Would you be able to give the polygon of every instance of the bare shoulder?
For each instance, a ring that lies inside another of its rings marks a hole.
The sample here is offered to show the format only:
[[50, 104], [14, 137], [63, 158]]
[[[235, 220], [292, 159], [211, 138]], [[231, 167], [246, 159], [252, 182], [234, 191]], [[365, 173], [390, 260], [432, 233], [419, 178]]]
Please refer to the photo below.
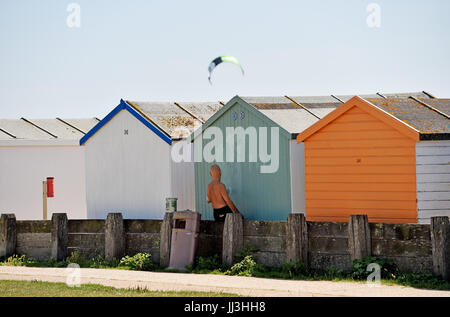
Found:
[[223, 185], [224, 187], [224, 184], [220, 182], [212, 181], [208, 184], [208, 187], [212, 187], [221, 188]]
[[226, 188], [225, 184], [221, 183], [219, 183], [218, 186], [219, 189], [225, 191], [226, 193]]

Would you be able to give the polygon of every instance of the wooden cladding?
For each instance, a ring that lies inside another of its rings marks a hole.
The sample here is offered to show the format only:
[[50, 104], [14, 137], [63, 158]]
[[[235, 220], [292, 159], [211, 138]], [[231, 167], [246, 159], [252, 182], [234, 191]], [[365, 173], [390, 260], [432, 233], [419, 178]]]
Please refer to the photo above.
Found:
[[308, 221], [328, 221], [347, 222], [350, 215], [355, 214], [367, 214], [370, 222], [417, 223], [415, 141], [401, 133], [396, 129], [359, 107], [353, 107], [308, 137], [305, 141], [305, 180], [306, 216]]

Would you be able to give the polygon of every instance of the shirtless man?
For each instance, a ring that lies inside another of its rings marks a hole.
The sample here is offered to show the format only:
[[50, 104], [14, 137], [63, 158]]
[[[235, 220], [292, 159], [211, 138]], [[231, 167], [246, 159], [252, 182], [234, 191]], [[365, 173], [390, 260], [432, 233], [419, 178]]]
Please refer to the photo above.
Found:
[[212, 204], [214, 211], [214, 217], [216, 221], [223, 222], [227, 213], [235, 213], [240, 214], [240, 213], [232, 201], [229, 197], [224, 184], [220, 182], [221, 176], [221, 171], [219, 165], [212, 165], [210, 169], [210, 173], [212, 180], [210, 184], [208, 185], [207, 202]]

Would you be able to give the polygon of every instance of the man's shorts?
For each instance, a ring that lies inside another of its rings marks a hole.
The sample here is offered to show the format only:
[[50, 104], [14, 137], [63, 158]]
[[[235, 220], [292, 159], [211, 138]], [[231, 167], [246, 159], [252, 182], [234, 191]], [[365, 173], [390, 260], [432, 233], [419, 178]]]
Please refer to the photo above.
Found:
[[214, 217], [215, 221], [222, 222], [224, 222], [227, 213], [232, 213], [232, 211], [229, 206], [224, 206], [224, 207], [216, 209], [214, 209]]

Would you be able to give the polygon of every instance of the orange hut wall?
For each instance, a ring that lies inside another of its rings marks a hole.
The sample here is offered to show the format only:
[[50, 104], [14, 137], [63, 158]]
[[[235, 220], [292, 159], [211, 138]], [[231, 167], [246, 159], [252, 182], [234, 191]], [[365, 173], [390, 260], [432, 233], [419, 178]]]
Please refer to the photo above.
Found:
[[353, 107], [305, 140], [305, 178], [306, 218], [310, 221], [326, 221], [347, 222], [350, 214], [367, 214], [370, 222], [413, 223], [417, 223], [416, 180], [415, 141], [405, 136], [393, 128], [358, 107]]

